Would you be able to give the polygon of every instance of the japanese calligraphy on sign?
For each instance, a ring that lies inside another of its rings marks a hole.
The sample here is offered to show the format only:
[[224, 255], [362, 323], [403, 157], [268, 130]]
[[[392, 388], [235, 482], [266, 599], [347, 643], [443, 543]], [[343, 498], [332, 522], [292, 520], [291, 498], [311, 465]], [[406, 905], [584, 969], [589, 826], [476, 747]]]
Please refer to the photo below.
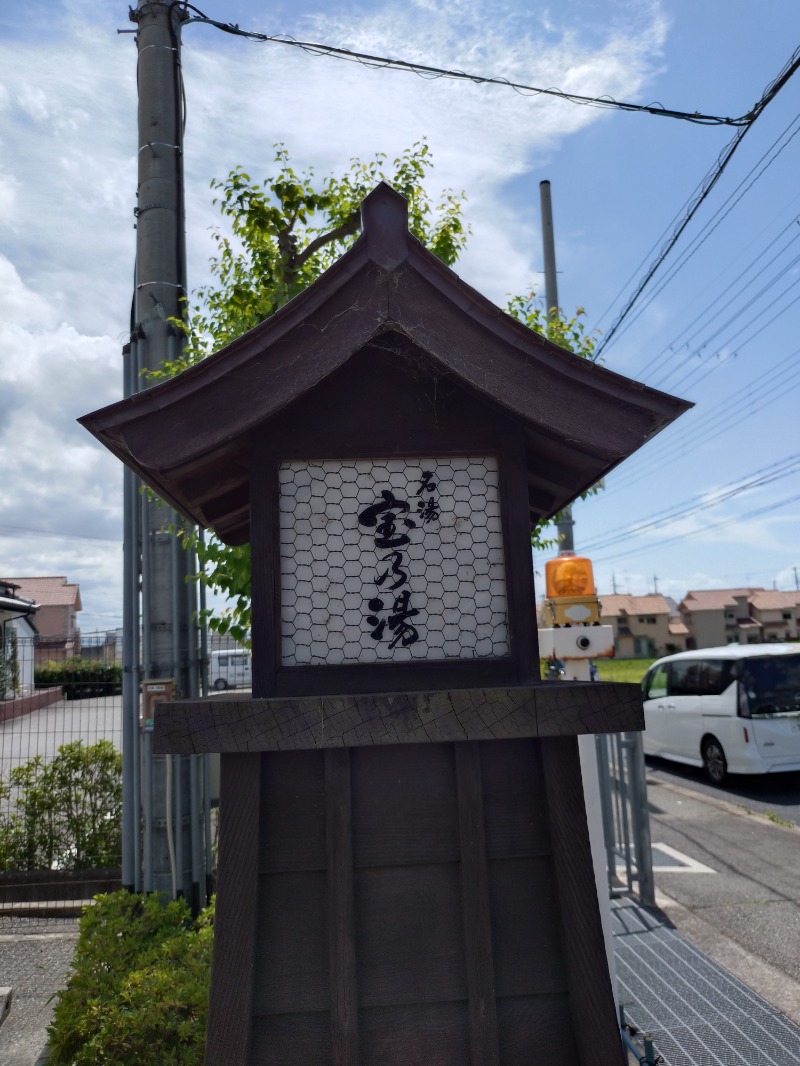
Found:
[[396, 459], [284, 463], [280, 468], [280, 538], [282, 663], [286, 666], [500, 657], [509, 653], [505, 572], [496, 460], [490, 457], [444, 457], [418, 460]]

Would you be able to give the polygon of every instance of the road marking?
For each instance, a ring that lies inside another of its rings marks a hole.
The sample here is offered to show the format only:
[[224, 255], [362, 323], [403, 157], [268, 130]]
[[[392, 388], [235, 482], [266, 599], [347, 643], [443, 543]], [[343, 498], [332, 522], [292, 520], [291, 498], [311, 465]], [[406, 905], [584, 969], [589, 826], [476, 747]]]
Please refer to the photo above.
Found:
[[[712, 874], [717, 872], [698, 860], [692, 858], [664, 843], [652, 843], [653, 859], [653, 872], [705, 873]], [[674, 861], [663, 861], [663, 856]], [[662, 857], [662, 863], [658, 861], [660, 852]]]

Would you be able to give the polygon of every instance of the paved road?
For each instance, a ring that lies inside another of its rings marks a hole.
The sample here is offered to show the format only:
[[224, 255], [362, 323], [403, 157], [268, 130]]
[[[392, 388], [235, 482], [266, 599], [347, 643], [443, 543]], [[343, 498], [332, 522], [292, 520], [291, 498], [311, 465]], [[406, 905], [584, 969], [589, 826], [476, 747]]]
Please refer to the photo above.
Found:
[[110, 739], [117, 747], [121, 747], [121, 697], [117, 695], [78, 700], [62, 700], [48, 707], [0, 724], [0, 774], [5, 776], [12, 767], [25, 762], [37, 753], [50, 758], [56, 754], [59, 746], [80, 738], [89, 745], [102, 738]]
[[656, 887], [679, 905], [676, 914], [665, 908], [677, 927], [751, 986], [756, 988], [764, 997], [800, 1024], [800, 829], [778, 826], [760, 814], [746, 813], [741, 806], [698, 790], [694, 781], [678, 784], [661, 780], [654, 773], [648, 774], [648, 795], [655, 856], [658, 863], [657, 843], [663, 844], [707, 868], [708, 872], [667, 864], [655, 873]]
[[762, 814], [771, 812], [800, 826], [800, 772], [757, 775], [730, 775], [722, 787], [715, 787], [710, 783], [702, 770], [653, 757], [647, 757], [648, 779], [677, 784], [703, 794], [719, 799], [724, 799]]

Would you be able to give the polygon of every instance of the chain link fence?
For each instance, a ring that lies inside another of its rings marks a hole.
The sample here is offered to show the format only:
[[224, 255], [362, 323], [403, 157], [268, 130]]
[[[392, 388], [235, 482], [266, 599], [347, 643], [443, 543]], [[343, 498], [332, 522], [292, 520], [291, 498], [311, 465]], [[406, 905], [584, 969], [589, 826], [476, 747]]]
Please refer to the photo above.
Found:
[[93, 894], [119, 886], [121, 794], [121, 679], [116, 632], [87, 635], [79, 656], [68, 656], [50, 640], [18, 636], [8, 625], [0, 659], [0, 930], [27, 929], [39, 919], [72, 916]]

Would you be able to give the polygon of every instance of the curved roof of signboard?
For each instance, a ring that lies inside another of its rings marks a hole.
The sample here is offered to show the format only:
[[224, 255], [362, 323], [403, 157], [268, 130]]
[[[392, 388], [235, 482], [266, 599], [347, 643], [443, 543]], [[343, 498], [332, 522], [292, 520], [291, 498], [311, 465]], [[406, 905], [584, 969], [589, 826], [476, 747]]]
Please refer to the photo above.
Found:
[[245, 542], [249, 534], [248, 450], [253, 432], [310, 391], [376, 338], [396, 337], [494, 405], [508, 412], [526, 433], [531, 521], [551, 516], [593, 484], [691, 405], [638, 383], [556, 346], [509, 316], [459, 278], [408, 232], [406, 200], [383, 182], [362, 203], [362, 233], [354, 245], [314, 283], [260, 325], [183, 374], [79, 419], [81, 423], [177, 510], [232, 543]]

